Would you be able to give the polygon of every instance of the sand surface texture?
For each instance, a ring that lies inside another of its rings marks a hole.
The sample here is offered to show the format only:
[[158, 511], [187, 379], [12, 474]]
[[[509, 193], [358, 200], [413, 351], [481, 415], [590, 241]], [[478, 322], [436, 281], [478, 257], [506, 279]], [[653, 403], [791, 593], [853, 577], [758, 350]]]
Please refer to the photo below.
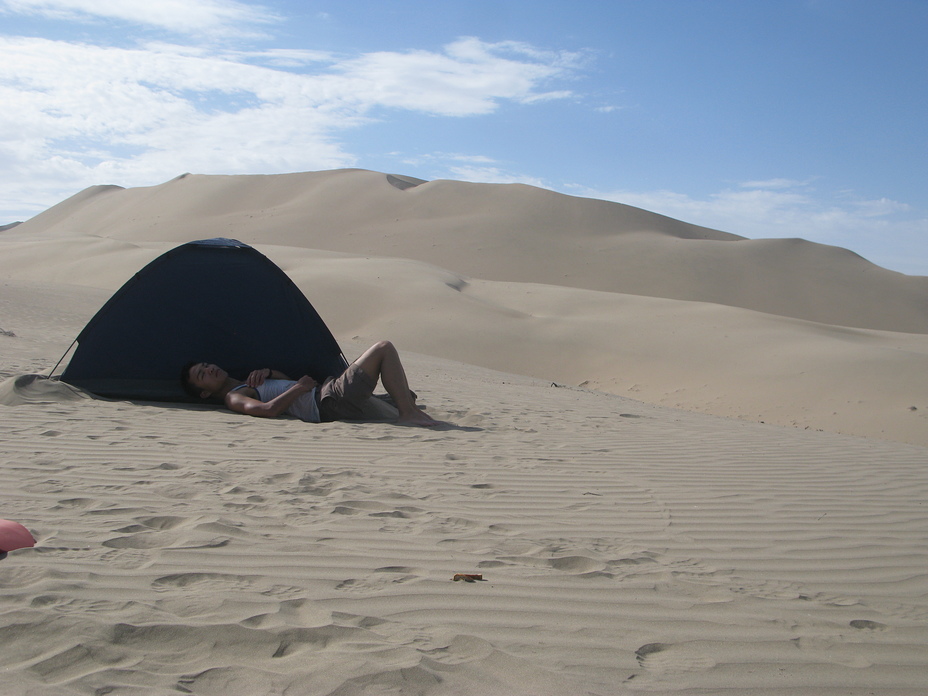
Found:
[[[0, 559], [0, 694], [510, 695], [611, 694], [923, 695], [928, 667], [928, 279], [892, 274], [844, 250], [793, 240], [750, 241], [615, 204], [577, 199], [525, 187], [429, 182], [369, 172], [343, 171], [269, 177], [184, 177], [150, 189], [96, 187], [0, 235], [0, 516], [26, 524], [38, 543]], [[330, 326], [350, 359], [376, 339], [389, 338], [400, 348], [421, 403], [451, 426], [425, 431], [383, 423], [307, 425], [287, 418], [267, 422], [216, 409], [99, 400], [35, 374], [50, 370], [89, 318], [138, 268], [180, 242], [228, 236], [256, 246], [291, 275]], [[452, 581], [457, 573], [481, 574], [480, 582]]]

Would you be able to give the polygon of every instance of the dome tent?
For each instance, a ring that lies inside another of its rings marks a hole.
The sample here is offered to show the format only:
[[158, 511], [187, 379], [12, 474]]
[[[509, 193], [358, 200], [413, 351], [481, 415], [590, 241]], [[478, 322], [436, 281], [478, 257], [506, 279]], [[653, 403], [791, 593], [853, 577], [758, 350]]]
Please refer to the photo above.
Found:
[[304, 295], [282, 270], [254, 248], [236, 240], [217, 238], [186, 243], [158, 257], [125, 283], [86, 325], [76, 339], [78, 345], [60, 380], [100, 396], [121, 399], [178, 402], [194, 401], [183, 390], [179, 379], [182, 366], [193, 359], [222, 365], [232, 376], [244, 377], [252, 369], [271, 367], [295, 378], [308, 374], [319, 381], [340, 374], [348, 365], [334, 337]]

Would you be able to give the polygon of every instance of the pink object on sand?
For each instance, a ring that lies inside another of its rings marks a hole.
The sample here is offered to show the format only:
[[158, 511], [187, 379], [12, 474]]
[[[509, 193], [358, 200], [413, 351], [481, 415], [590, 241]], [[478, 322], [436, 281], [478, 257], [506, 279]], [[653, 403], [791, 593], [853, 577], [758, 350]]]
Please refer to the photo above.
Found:
[[17, 549], [35, 546], [35, 540], [29, 531], [22, 524], [8, 520], [0, 519], [0, 552], [8, 552]]

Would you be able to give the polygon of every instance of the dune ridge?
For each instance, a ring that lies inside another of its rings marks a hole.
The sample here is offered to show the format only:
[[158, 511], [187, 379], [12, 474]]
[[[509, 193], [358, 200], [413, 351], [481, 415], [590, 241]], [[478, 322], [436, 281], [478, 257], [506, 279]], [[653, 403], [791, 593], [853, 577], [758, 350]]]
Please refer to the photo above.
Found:
[[25, 222], [19, 233], [51, 237], [92, 235], [132, 242], [181, 242], [220, 235], [251, 243], [420, 260], [473, 278], [537, 283], [629, 294], [718, 303], [818, 322], [893, 331], [928, 333], [928, 278], [908, 276], [877, 267], [851, 252], [798, 239], [754, 240], [689, 224], [622, 204], [570, 196], [528, 186], [439, 181], [426, 182], [404, 190], [390, 184], [386, 174], [358, 170], [262, 176], [182, 176], [158, 186], [143, 188], [94, 187]]

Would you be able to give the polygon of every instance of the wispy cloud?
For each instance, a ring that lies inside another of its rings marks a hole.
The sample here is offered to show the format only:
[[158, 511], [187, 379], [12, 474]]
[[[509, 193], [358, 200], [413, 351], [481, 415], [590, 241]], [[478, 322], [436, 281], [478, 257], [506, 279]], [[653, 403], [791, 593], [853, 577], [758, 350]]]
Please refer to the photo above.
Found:
[[814, 182], [814, 177], [803, 181], [784, 178], [775, 178], [775, 179], [752, 181], [743, 182], [738, 185], [740, 189], [770, 189], [774, 190], [793, 189], [799, 187], [805, 187]]
[[543, 179], [533, 176], [506, 171], [504, 168], [492, 166], [453, 165], [448, 168], [450, 176], [457, 180], [485, 183], [510, 184], [516, 183], [530, 185], [544, 188], [548, 185]]
[[95, 183], [111, 182], [129, 186], [155, 184], [187, 170], [203, 173], [259, 173], [352, 166], [356, 160], [339, 142], [339, 133], [384, 116], [386, 108], [444, 116], [462, 117], [489, 114], [506, 101], [527, 103], [545, 94], [544, 85], [564, 71], [567, 60], [557, 54], [533, 53], [521, 45], [485, 43], [475, 38], [463, 38], [438, 51], [376, 52], [344, 58], [314, 51], [222, 50], [211, 47], [156, 43], [128, 48], [19, 37], [0, 38], [0, 182], [0, 210], [22, 209], [25, 200], [41, 209], [57, 199], [52, 192], [67, 184], [69, 193]]
[[49, 18], [73, 21], [89, 21], [97, 19], [119, 20], [139, 25], [145, 25], [183, 34], [210, 34], [255, 35], [254, 25], [279, 22], [280, 18], [268, 9], [258, 5], [240, 3], [233, 0], [109, 0], [104, 2], [99, 0], [1, 0], [0, 9], [10, 13], [38, 15]]
[[[671, 191], [603, 191], [572, 185], [567, 189], [575, 194], [615, 201], [641, 208], [699, 225], [756, 239], [797, 237], [853, 249], [868, 259], [882, 259], [882, 263], [914, 273], [925, 273], [921, 258], [907, 259], [901, 250], [911, 247], [914, 251], [928, 232], [928, 220], [914, 215], [907, 204], [885, 198], [873, 200], [861, 199], [848, 192], [825, 192], [811, 187], [817, 176], [803, 180], [779, 179], [745, 182], [702, 198]], [[891, 258], [886, 256], [885, 241], [890, 236], [896, 239], [900, 254]]]
[[401, 153], [392, 153], [408, 165], [437, 172], [435, 176], [441, 178], [447, 178], [478, 183], [519, 183], [551, 189], [551, 184], [540, 177], [509, 170], [499, 161], [486, 155], [439, 151], [436, 152], [406, 156]]
[[[548, 62], [539, 62], [533, 54], [527, 61], [524, 49], [518, 52], [522, 59], [507, 56], [512, 50], [512, 42], [492, 44], [470, 37], [449, 44], [441, 55], [430, 51], [384, 52], [369, 53], [335, 66], [339, 76], [332, 79], [350, 88], [356, 88], [359, 100], [375, 105], [407, 109], [448, 116], [467, 116], [490, 113], [495, 110], [500, 99], [529, 103], [540, 98], [551, 98], [551, 93], [537, 91], [538, 87], [564, 70], [557, 56], [545, 56]], [[569, 92], [556, 92], [559, 97], [569, 96]]]
[[860, 200], [845, 194], [837, 195], [810, 189], [805, 181], [777, 180], [748, 182], [701, 198], [665, 190], [644, 192], [624, 191], [578, 191], [583, 193], [640, 207], [676, 218], [754, 238], [765, 237], [808, 237], [810, 232], [820, 239], [846, 234], [849, 228], [863, 229], [880, 219], [887, 220], [908, 210], [908, 205], [888, 200]]

